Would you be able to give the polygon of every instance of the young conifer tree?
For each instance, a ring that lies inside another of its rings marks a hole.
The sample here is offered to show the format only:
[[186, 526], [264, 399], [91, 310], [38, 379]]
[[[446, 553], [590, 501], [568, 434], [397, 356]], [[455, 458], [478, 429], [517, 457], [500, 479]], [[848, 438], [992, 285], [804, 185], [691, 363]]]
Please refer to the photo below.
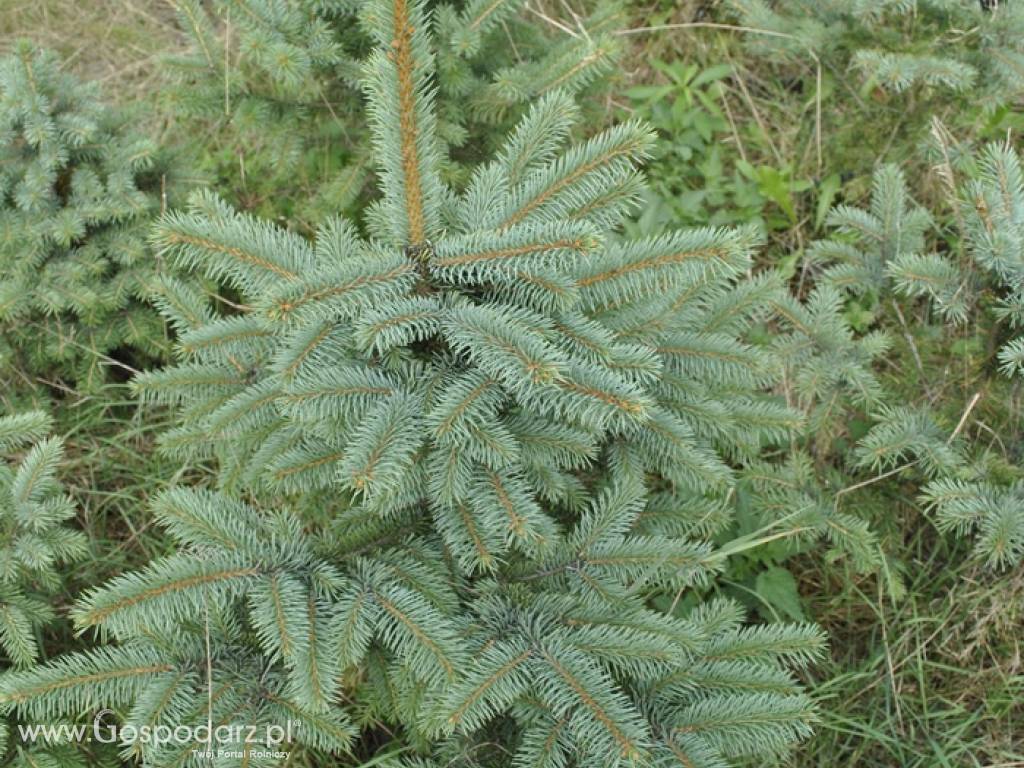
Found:
[[[910, 200], [902, 173], [892, 166], [883, 166], [875, 172], [870, 210], [837, 205], [827, 220], [838, 229], [836, 237], [814, 243], [808, 254], [815, 266], [827, 265], [821, 275], [824, 280], [844, 290], [860, 294], [873, 293], [876, 301], [887, 292], [927, 300], [932, 309], [946, 319], [961, 325], [981, 304], [994, 304], [993, 320], [1007, 325], [997, 330], [997, 335], [1014, 337], [1024, 322], [1024, 177], [1018, 153], [1005, 143], [992, 143], [977, 152], [965, 145], [952, 146], [945, 128], [938, 123], [932, 126], [943, 176], [954, 202], [953, 220], [957, 226], [959, 251], [966, 257], [961, 262], [947, 254], [928, 252], [925, 235], [932, 228], [930, 215]], [[1009, 338], [997, 352], [999, 368], [1008, 376], [1024, 372], [1024, 338]], [[990, 302], [983, 299], [986, 291], [995, 296]]]
[[[745, 626], [737, 605], [701, 597], [728, 554], [707, 542], [725, 523], [734, 467], [792, 433], [799, 415], [760, 393], [776, 377], [770, 356], [743, 338], [770, 309], [762, 283], [748, 284], [752, 240], [746, 232], [707, 228], [626, 241], [615, 232], [633, 204], [651, 134], [640, 123], [623, 124], [566, 147], [577, 108], [558, 90], [536, 100], [492, 160], [479, 166], [461, 193], [442, 181], [430, 19], [423, 2], [370, 0], [360, 19], [375, 45], [362, 70], [382, 197], [367, 213], [368, 237], [338, 218], [321, 226], [314, 243], [198, 194], [190, 211], [164, 215], [153, 238], [163, 256], [228, 284], [240, 294], [236, 312], [215, 314], [183, 285], [171, 283], [161, 307], [180, 331], [181, 364], [142, 376], [136, 384], [149, 400], [179, 405], [182, 425], [164, 437], [164, 451], [213, 460], [222, 491], [171, 489], [157, 497], [155, 513], [179, 545], [177, 552], [88, 593], [73, 610], [80, 629], [96, 628], [118, 642], [0, 678], [0, 702], [26, 716], [47, 718], [76, 713], [104, 701], [132, 724], [272, 722], [297, 718], [303, 756], [352, 753], [357, 763], [400, 747], [410, 754], [391, 763], [409, 766], [724, 766], [736, 758], [777, 754], [810, 732], [816, 711], [791, 671], [819, 655], [823, 637], [810, 626]], [[153, 767], [189, 763], [189, 744], [135, 752]]]
[[[992, 144], [976, 155], [961, 147], [944, 149], [946, 182], [956, 199], [956, 216], [965, 263], [929, 250], [928, 234], [933, 228], [931, 215], [911, 200], [903, 174], [892, 165], [876, 169], [868, 209], [837, 205], [826, 221], [837, 230], [833, 237], [813, 243], [807, 252], [812, 274], [834, 293], [838, 310], [841, 291], [877, 308], [896, 303], [899, 296], [926, 300], [933, 312], [958, 325], [978, 311], [986, 285], [997, 297], [996, 321], [1008, 320], [1011, 331], [1020, 325], [1024, 303], [1024, 263], [1020, 223], [1024, 220], [1024, 179], [1016, 153], [1003, 144]], [[1024, 553], [1024, 520], [1020, 498], [1019, 471], [999, 466], [992, 456], [965, 444], [952, 424], [942, 425], [934, 408], [918, 405], [894, 405], [872, 374], [866, 398], [846, 403], [840, 398], [828, 399], [838, 405], [837, 415], [848, 415], [848, 405], [865, 407], [875, 424], [857, 443], [847, 461], [852, 469], [880, 474], [910, 470], [922, 476], [921, 500], [936, 512], [939, 527], [963, 535], [977, 533], [975, 552], [993, 568], [1017, 564]], [[801, 371], [796, 380], [811, 373], [810, 380], [820, 384], [842, 369], [834, 360], [821, 367], [795, 333], [793, 350], [805, 350], [806, 362], [797, 354], [781, 354]], [[1011, 340], [992, 356], [1007, 375], [1016, 373], [1019, 340]], [[791, 492], [808, 487], [789, 476], [765, 488], [765, 498], [772, 500], [772, 486]], [[953, 176], [962, 169], [969, 179], [961, 184]], [[754, 470], [759, 480], [770, 475], [766, 470]], [[842, 338], [834, 329], [822, 338]], [[802, 308], [794, 305], [788, 314], [798, 316]], [[958, 159], [955, 170], [950, 159], [955, 153]]]
[[963, 536], [974, 535], [974, 552], [992, 568], [1009, 568], [1019, 565], [1024, 559], [1024, 484], [1020, 480], [1003, 482], [975, 473], [965, 473], [965, 477], [943, 477], [931, 482], [923, 490], [921, 499], [935, 511], [940, 528]]
[[39, 658], [35, 630], [52, 617], [52, 607], [39, 596], [56, 593], [62, 583], [57, 567], [81, 557], [86, 549], [83, 533], [62, 525], [76, 514], [71, 499], [63, 493], [56, 479], [57, 468], [63, 457], [63, 444], [59, 439], [46, 437], [51, 425], [49, 417], [39, 412], [28, 413], [0, 418], [0, 454], [9, 457], [21, 450], [20, 460], [0, 465], [0, 516], [2, 531], [0, 542], [0, 648], [10, 665], [27, 666]]
[[819, 279], [840, 291], [858, 296], [874, 305], [896, 293], [911, 297], [927, 298], [936, 312], [954, 323], [962, 323], [967, 317], [969, 295], [960, 270], [947, 259], [929, 250], [927, 236], [935, 227], [931, 214], [914, 201], [908, 191], [904, 174], [897, 166], [888, 164], [879, 167], [873, 172], [870, 202], [866, 209], [843, 204], [835, 206], [828, 214], [825, 223], [836, 231], [832, 237], [812, 243], [807, 254], [808, 264], [822, 271]]
[[[885, 555], [862, 512], [874, 505], [884, 515], [889, 509], [857, 496], [857, 514], [851, 513], [852, 502], [841, 503], [852, 476], [875, 474], [913, 468], [927, 480], [962, 470], [966, 462], [963, 448], [926, 408], [893, 405], [894, 395], [877, 375], [877, 362], [890, 348], [892, 340], [876, 320], [898, 293], [927, 299], [945, 316], [959, 321], [967, 314], [967, 295], [958, 269], [941, 256], [926, 252], [932, 217], [910, 197], [901, 170], [886, 164], [873, 173], [870, 201], [866, 209], [844, 204], [835, 206], [824, 221], [834, 231], [830, 237], [812, 243], [805, 253], [804, 279], [813, 285], [803, 301], [787, 293], [772, 295], [775, 323], [770, 349], [783, 370], [781, 388], [786, 401], [805, 415], [805, 427], [785, 457], [753, 461], [740, 472], [741, 490], [746, 492], [746, 511], [767, 522], [784, 516], [801, 535], [791, 542], [823, 537], [859, 571], [876, 570]], [[855, 432], [873, 424], [865, 436]]]
[[[57, 468], [63, 456], [62, 440], [47, 437], [51, 427], [51, 418], [40, 412], [27, 412], [19, 415], [0, 417], [0, 454], [6, 461], [0, 464], [0, 668], [27, 668], [40, 659], [39, 631], [55, 617], [54, 604], [62, 584], [59, 567], [82, 558], [86, 548], [85, 536], [65, 523], [76, 514], [72, 501], [62, 490], [56, 478]], [[6, 765], [28, 768], [35, 765], [83, 768], [85, 764], [65, 747], [48, 745], [12, 745], [8, 725], [0, 721], [0, 757]]]
[[[916, 281], [932, 284], [944, 273], [954, 273], [969, 301], [976, 306], [984, 304], [994, 307], [995, 333], [1003, 342], [994, 356], [1001, 372], [1017, 381], [1024, 372], [1024, 337], [1018, 334], [1024, 323], [1024, 177], [1018, 153], [1006, 143], [992, 143], [973, 155], [965, 153], [960, 164], [969, 178], [958, 186], [958, 222], [969, 263], [961, 264], [948, 258], [930, 269], [917, 270]], [[962, 535], [974, 535], [974, 552], [993, 568], [1016, 567], [1024, 558], [1024, 500], [1020, 467], [1007, 468], [983, 454], [964, 466], [936, 478], [923, 489], [922, 500], [934, 510], [940, 527]], [[992, 294], [995, 300], [982, 301], [985, 292]]]
[[803, 303], [787, 292], [771, 295], [775, 325], [769, 351], [782, 370], [781, 381], [776, 385], [786, 402], [803, 414], [802, 428], [794, 437], [789, 451], [783, 455], [756, 459], [742, 468], [739, 476], [747, 510], [766, 524], [783, 519], [794, 534], [791, 543], [824, 539], [861, 571], [878, 567], [880, 550], [876, 538], [864, 519], [842, 510], [836, 502], [836, 490], [846, 482], [832, 465], [842, 464], [839, 447], [850, 437], [850, 415], [878, 407], [884, 400], [884, 390], [873, 369], [874, 361], [889, 348], [886, 335], [879, 333], [856, 334], [844, 312], [843, 296], [832, 286], [825, 284], [814, 288]]
[[[967, 243], [972, 259], [990, 278], [1000, 296], [996, 311], [998, 319], [1007, 323], [1012, 333], [1024, 326], [1024, 174], [1018, 153], [1005, 143], [992, 143], [979, 154], [975, 176], [964, 185], [961, 193]], [[1024, 335], [1008, 340], [998, 353], [1001, 370], [1008, 376], [1024, 376]]]
[[753, 49], [798, 60], [806, 58], [808, 49], [842, 70], [848, 65], [859, 71], [868, 84], [897, 94], [914, 89], [931, 89], [970, 96], [971, 103], [991, 109], [1018, 98], [1024, 90], [1024, 9], [1016, 2], [987, 3], [970, 0], [823, 0], [811, 4], [800, 0], [729, 0], [728, 4], [745, 26], [771, 33], [751, 36], [750, 44]]
[[99, 102], [96, 89], [60, 71], [56, 57], [22, 42], [12, 54], [0, 60], [0, 371], [7, 386], [39, 378], [92, 391], [105, 381], [110, 353], [129, 346], [146, 359], [168, 349], [160, 316], [141, 301], [159, 267], [146, 246], [146, 232], [160, 206], [161, 173], [155, 168], [156, 153], [153, 144], [129, 131], [122, 120]]

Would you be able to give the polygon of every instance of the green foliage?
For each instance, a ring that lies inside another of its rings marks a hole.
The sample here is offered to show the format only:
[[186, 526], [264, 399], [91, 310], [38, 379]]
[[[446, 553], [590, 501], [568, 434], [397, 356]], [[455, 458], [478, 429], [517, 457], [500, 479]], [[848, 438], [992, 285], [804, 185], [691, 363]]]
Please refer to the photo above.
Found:
[[[522, 577], [504, 585], [483, 579], [472, 625], [466, 625], [440, 543], [423, 539], [341, 559], [344, 543], [310, 540], [292, 512], [269, 514], [215, 494], [178, 489], [159, 496], [154, 511], [182, 550], [140, 572], [123, 576], [83, 597], [74, 613], [79, 627], [101, 626], [115, 633], [121, 645], [73, 655], [3, 678], [0, 699], [25, 717], [48, 721], [102, 704], [126, 711], [126, 726], [201, 725], [207, 720], [207, 687], [216, 691], [215, 719], [272, 725], [284, 717], [301, 722], [296, 747], [345, 754], [355, 733], [353, 715], [365, 726], [399, 719], [419, 738], [444, 736], [438, 751], [487, 748], [476, 733], [492, 725], [500, 733], [516, 722], [523, 731], [522, 759], [532, 759], [543, 741], [558, 740], [547, 748], [592, 755], [609, 764], [649, 758], [736, 756], [784, 748], [791, 739], [806, 736], [815, 711], [785, 667], [806, 665], [820, 652], [821, 636], [810, 627], [743, 627], [735, 604], [712, 602], [682, 620], [655, 613], [625, 592], [612, 601], [572, 593], [579, 577], [553, 567], [542, 578], [563, 583], [537, 596]], [[567, 555], [590, 557], [593, 575], [609, 587], [619, 559], [647, 579], [658, 578], [648, 564], [675, 572], [663, 551], [653, 562], [640, 540], [593, 529], [601, 521], [582, 519]], [[148, 765], [188, 764], [189, 744], [133, 752]], [[595, 514], [606, 519], [637, 500], [605, 496]], [[651, 708], [665, 718], [655, 738], [641, 712]], [[707, 554], [697, 550], [668, 557], [696, 562]], [[347, 692], [345, 681], [358, 679], [357, 668], [372, 676]], [[379, 689], [372, 682], [375, 667], [384, 673], [388, 684]], [[336, 704], [342, 698], [355, 704], [351, 716]], [[635, 682], [624, 690], [617, 681], [624, 676]], [[756, 681], [758, 695], [743, 693]], [[330, 551], [334, 565], [316, 551]]]
[[[81, 629], [98, 625], [121, 639], [121, 645], [78, 653], [6, 678], [2, 699], [28, 718], [46, 721], [102, 706], [117, 708], [127, 726], [200, 726], [213, 716], [214, 721], [261, 726], [299, 721], [298, 743], [323, 752], [343, 753], [354, 732], [344, 712], [326, 707], [336, 694], [340, 670], [337, 641], [342, 619], [335, 605], [346, 585], [338, 571], [315, 556], [294, 515], [262, 516], [246, 505], [206, 493], [179, 491], [164, 493], [153, 503], [157, 517], [183, 551], [151, 563], [143, 572], [124, 575], [82, 597], [72, 615]], [[173, 742], [165, 745], [140, 743], [126, 746], [126, 754], [149, 765], [199, 764], [189, 753], [201, 744]], [[272, 747], [266, 740], [247, 745], [226, 737], [221, 749]], [[208, 696], [216, 703], [211, 713]]]
[[[952, 164], [953, 148], [943, 144], [944, 179], [954, 201], [953, 217], [964, 259], [955, 258], [956, 251], [944, 242], [929, 238], [934, 218], [910, 199], [903, 174], [893, 166], [881, 166], [874, 174], [869, 210], [839, 204], [825, 221], [838, 230], [835, 238], [812, 243], [807, 255], [812, 274], [820, 282], [845, 292], [851, 297], [842, 314], [849, 315], [864, 307], [872, 324], [884, 318], [884, 299], [894, 306], [907, 337], [910, 333], [895, 299], [898, 295], [925, 300], [932, 313], [958, 326], [994, 303], [993, 317], [1015, 329], [1021, 320], [1014, 307], [1024, 306], [1019, 224], [1024, 198], [1024, 180], [1016, 153], [1004, 144], [992, 144], [976, 155], [956, 146], [956, 164]], [[885, 476], [913, 468], [928, 481], [921, 493], [923, 502], [936, 511], [940, 528], [961, 535], [977, 533], [975, 551], [992, 566], [1009, 566], [1020, 560], [1020, 518], [1014, 482], [998, 478], [988, 468], [985, 454], [972, 457], [970, 447], [955, 439], [969, 413], [963, 415], [955, 433], [940, 424], [936, 407], [893, 405], [893, 397], [869, 375], [871, 396], [850, 403], [867, 409], [875, 423], [858, 442], [849, 458], [851, 467]], [[1021, 341], [1014, 338], [997, 351], [999, 367], [1005, 374], [1014, 375]], [[825, 375], [840, 368], [832, 362], [819, 370], [813, 362], [804, 364], [815, 382], [828, 381]], [[833, 317], [842, 317], [839, 292], [833, 298]], [[916, 346], [911, 350], [922, 375], [924, 362]], [[838, 404], [838, 414], [844, 413], [843, 400], [833, 397], [826, 400]], [[944, 248], [945, 253], [928, 252], [931, 243]], [[826, 337], [839, 337], [834, 328]], [[968, 178], [957, 180], [958, 171]]]
[[899, 94], [912, 89], [940, 91], [970, 97], [972, 103], [994, 108], [1015, 100], [1024, 90], [1020, 64], [1024, 57], [1024, 11], [1014, 2], [1005, 2], [988, 11], [979, 3], [956, 0], [828, 0], [811, 4], [796, 0], [730, 0], [729, 4], [744, 25], [775, 34], [755, 36], [750, 44], [763, 51], [795, 58], [806, 56], [808, 50], [844, 69], [849, 65], [863, 77], [866, 91], [876, 87]]
[[738, 127], [730, 122], [728, 81], [733, 73], [733, 66], [719, 64], [703, 69], [698, 65], [687, 62], [667, 63], [657, 60], [652, 64], [663, 83], [634, 86], [626, 91], [637, 113], [658, 131], [659, 137], [648, 166], [650, 185], [644, 210], [636, 225], [642, 230], [654, 229], [674, 222], [689, 225], [759, 224], [769, 231], [784, 230], [793, 224], [793, 195], [807, 188], [807, 182], [791, 180], [789, 169], [778, 169], [768, 165], [753, 165], [742, 156], [733, 158], [726, 144], [730, 139], [764, 145], [766, 137], [755, 127], [745, 126], [741, 135], [734, 134]]
[[[155, 112], [165, 142], [189, 144], [211, 188], [178, 210], [171, 199], [145, 251], [163, 169], [152, 150], [136, 168], [126, 123], [43, 59], [33, 65], [47, 95], [2, 131], [3, 296], [20, 303], [37, 289], [32, 263], [20, 261], [23, 179], [54, 178], [47, 205], [71, 224], [77, 167], [142, 189], [138, 210], [48, 235], [47, 257], [85, 265], [65, 309], [43, 306], [2, 319], [4, 399], [19, 398], [23, 380], [46, 380], [71, 449], [67, 479], [90, 540], [104, 553], [69, 573], [46, 552], [47, 572], [21, 571], [22, 599], [0, 597], [30, 622], [11, 621], [0, 639], [12, 664], [0, 675], [0, 705], [10, 722], [88, 722], [99, 709], [133, 728], [299, 722], [288, 760], [253, 753], [274, 746], [266, 737], [214, 765], [384, 765], [387, 768], [738, 764], [953, 766], [964, 761], [1013, 763], [1020, 580], [1005, 576], [1024, 559], [1019, 375], [1024, 371], [1020, 210], [1024, 185], [1010, 139], [977, 152], [974, 147], [1019, 126], [1021, 8], [972, 0], [658, 3], [631, 11], [631, 35], [615, 35], [621, 8], [609, 3], [527, 5], [519, 0], [327, 3], [320, 0], [177, 0], [190, 51], [161, 59], [176, 82]], [[178, 363], [135, 382], [150, 407], [127, 404], [97, 373], [123, 365], [150, 369], [166, 332], [151, 312], [140, 335], [154, 344], [60, 344], [33, 358], [54, 318], [81, 325], [97, 295], [116, 285], [126, 314], [150, 288], [177, 347]], [[0, 728], [5, 765], [210, 765], [191, 751], [204, 743], [27, 746]], [[6, 434], [50, 446], [38, 416], [0, 420], [0, 449], [12, 459], [10, 488], [49, 449], [3, 446]], [[745, 623], [748, 610], [769, 621], [824, 621], [836, 639], [826, 681], [804, 693], [822, 635], [808, 626]], [[609, 76], [655, 81], [627, 91], [636, 121], [605, 130]], [[90, 244], [124, 230], [142, 258], [95, 268]], [[30, 519], [69, 509], [51, 475]], [[69, 611], [75, 627], [45, 620], [58, 596], [82, 591]], [[55, 126], [31, 163], [32, 113]], [[150, 435], [172, 424], [151, 456]], [[100, 127], [76, 139], [80, 119]]]
[[[813, 266], [830, 265], [820, 274], [821, 280], [857, 295], [870, 294], [872, 304], [894, 290], [909, 297], [925, 299], [943, 317], [957, 324], [965, 322], [970, 312], [983, 302], [987, 282], [972, 273], [971, 266], [945, 254], [927, 253], [925, 235], [932, 226], [932, 216], [909, 200], [903, 175], [894, 166], [883, 166], [875, 172], [869, 211], [843, 205], [835, 207], [826, 221], [839, 230], [837, 238], [815, 242], [808, 251], [808, 260]], [[957, 170], [962, 170], [967, 179], [956, 185], [956, 220], [964, 249], [996, 294], [994, 317], [1014, 329], [1024, 324], [1024, 176], [1017, 153], [1004, 143], [992, 143], [976, 154], [966, 153], [958, 158]], [[1022, 371], [1024, 343], [1020, 338], [1009, 340], [997, 354], [1001, 370], [1009, 376]]]
[[[171, 455], [210, 461], [223, 493], [177, 489], [160, 494], [153, 508], [178, 550], [87, 593], [72, 611], [79, 629], [97, 628], [117, 645], [65, 657], [0, 680], [0, 701], [26, 717], [74, 716], [101, 699], [120, 708], [131, 724], [168, 716], [260, 722], [286, 711], [314, 724], [298, 739], [309, 751], [371, 758], [386, 734], [426, 756], [478, 765], [532, 764], [723, 764], [729, 759], [778, 754], [809, 734], [816, 712], [791, 672], [819, 657], [824, 638], [811, 626], [744, 627], [737, 606], [700, 597], [729, 554], [707, 540], [721, 530], [735, 469], [791, 435], [800, 416], [763, 392], [779, 375], [765, 351], [745, 339], [779, 293], [777, 282], [747, 279], [753, 242], [750, 232], [704, 227], [627, 240], [615, 232], [635, 205], [652, 134], [637, 121], [612, 127], [579, 144], [565, 146], [577, 109], [561, 90], [539, 96], [491, 161], [478, 165], [461, 194], [446, 184], [433, 67], [440, 59], [423, 3], [372, 1], [361, 9], [361, 23], [375, 45], [361, 69], [381, 196], [365, 215], [368, 238], [341, 218], [322, 223], [313, 242], [198, 193], [188, 210], [165, 213], [152, 237], [161, 258], [225, 284], [239, 299], [228, 312], [214, 311], [184, 284], [167, 280], [159, 305], [179, 334], [180, 364], [138, 376], [135, 384], [149, 401], [179, 406], [179, 425], [162, 443]], [[169, 700], [168, 681], [183, 681], [170, 712], [153, 712], [148, 702]], [[144, 763], [165, 766], [178, 758], [142, 749]], [[231, 687], [211, 713], [206, 690]], [[240, 491], [264, 502], [258, 507], [231, 498]], [[683, 593], [699, 604], [690, 611], [677, 607]]]
[[[972, 259], [995, 283], [999, 298], [994, 314], [1014, 329], [1024, 326], [1024, 217], [1024, 179], [1018, 154], [1006, 144], [991, 144], [982, 151], [977, 161], [977, 171], [974, 178], [964, 185], [962, 193], [965, 236]], [[1000, 369], [1007, 375], [1024, 374], [1024, 336], [1008, 341], [999, 352]]]
[[[702, 61], [734, 63], [730, 97], [733, 132], [752, 165], [791, 170], [792, 180], [813, 180], [824, 194], [828, 177], [858, 185], [882, 163], [897, 163], [910, 177], [913, 190], [925, 193], [928, 167], [919, 149], [933, 120], [939, 118], [960, 135], [992, 139], [1019, 128], [1019, 117], [1014, 108], [1024, 90], [1022, 71], [1024, 10], [1015, 2], [1002, 2], [986, 11], [975, 0], [920, 0], [916, 2], [863, 2], [859, 0], [731, 0], [715, 5], [714, 21], [733, 25], [728, 32], [714, 33], [718, 44], [700, 52]], [[809, 200], [797, 198], [793, 237], [785, 243], [790, 250], [803, 250], [805, 242], [820, 235], [807, 225], [810, 220]]]
[[847, 416], [855, 408], [870, 409], [882, 403], [884, 393], [871, 364], [889, 348], [889, 340], [883, 332], [856, 333], [844, 308], [843, 297], [833, 286], [826, 284], [815, 288], [803, 303], [787, 296], [777, 304], [780, 322], [790, 329], [790, 333], [777, 336], [772, 348], [784, 367], [789, 396], [807, 415], [808, 435], [818, 443], [819, 454], [827, 451], [835, 437], [847, 429]]
[[39, 660], [36, 630], [53, 618], [52, 605], [46, 600], [61, 589], [59, 565], [81, 558], [85, 551], [85, 540], [82, 534], [64, 525], [76, 512], [72, 502], [62, 491], [55, 476], [63, 454], [63, 444], [58, 438], [45, 438], [51, 424], [49, 417], [39, 412], [29, 412], [21, 415], [0, 417], [0, 452], [9, 458], [19, 449], [29, 446], [17, 463], [11, 461], [0, 466], [0, 648], [12, 665], [25, 666]]
[[615, 0], [601, 0], [581, 5], [579, 12], [572, 10], [565, 24], [539, 24], [526, 13], [526, 4], [519, 0], [472, 0], [450, 4], [439, 4], [434, 10], [437, 64], [443, 119], [468, 129], [470, 138], [479, 140], [481, 134], [474, 124], [495, 124], [500, 130], [488, 135], [489, 143], [501, 143], [505, 132], [503, 118], [553, 92], [572, 94], [587, 92], [613, 69], [621, 47], [613, 33], [623, 20], [622, 5]]
[[[840, 509], [835, 492], [830, 488], [841, 475], [835, 472], [822, 479], [811, 457], [804, 453], [795, 452], [782, 462], [761, 462], [753, 465], [743, 473], [741, 489], [745, 494], [744, 503], [759, 521], [783, 518], [800, 535], [786, 542], [787, 548], [763, 558], [782, 560], [796, 551], [794, 545], [807, 544], [821, 539], [831, 544], [835, 552], [847, 556], [857, 571], [874, 572], [880, 565], [880, 543], [865, 519]], [[759, 572], [757, 577], [758, 595], [762, 594], [762, 578], [780, 579], [778, 575], [767, 576], [778, 568]], [[793, 615], [793, 596], [784, 607]], [[771, 602], [770, 594], [764, 598]]]
[[153, 143], [133, 133], [98, 100], [96, 90], [59, 71], [55, 58], [24, 43], [0, 62], [0, 357], [5, 385], [22, 388], [37, 379], [71, 384], [92, 392], [105, 381], [112, 356], [132, 355], [140, 361], [160, 355], [167, 347], [160, 317], [140, 301], [160, 267], [147, 250], [145, 239], [147, 225], [160, 206], [161, 176]]
[[198, 164], [246, 207], [276, 215], [319, 219], [325, 211], [343, 209], [352, 204], [364, 186], [368, 169], [358, 139], [351, 135], [349, 125], [362, 117], [353, 84], [358, 67], [353, 51], [360, 41], [352, 22], [352, 6], [307, 0], [285, 3], [260, 0], [202, 3], [195, 0], [174, 0], [178, 23], [191, 42], [189, 51], [166, 58], [175, 82], [162, 96], [163, 106], [184, 127], [187, 144], [198, 156]]
[[[65, 524], [77, 514], [73, 502], [63, 491], [55, 476], [64, 455], [61, 439], [47, 437], [53, 423], [46, 414], [36, 411], [0, 418], [0, 455], [4, 460], [0, 465], [0, 655], [3, 668], [28, 669], [41, 661], [40, 630], [55, 619], [55, 603], [63, 585], [61, 568], [84, 557], [87, 541], [82, 533]], [[0, 756], [5, 755], [5, 765], [24, 767], [35, 765], [85, 768], [80, 757], [60, 746], [46, 745], [14, 746], [8, 754], [9, 725], [0, 721]]]
[[975, 551], [978, 555], [984, 557], [989, 565], [996, 567], [1006, 567], [1019, 564], [1024, 556], [1024, 486], [1020, 482], [1010, 485], [1000, 485], [987, 480], [966, 481], [952, 478], [942, 478], [929, 484], [923, 491], [923, 500], [935, 510], [940, 527], [962, 535], [976, 533]]
[[874, 175], [869, 210], [838, 204], [828, 214], [825, 224], [837, 230], [837, 238], [814, 242], [807, 254], [811, 264], [829, 264], [821, 279], [839, 289], [860, 294], [872, 292], [876, 297], [888, 287], [889, 270], [902, 268], [907, 260], [915, 257], [925, 249], [924, 236], [932, 222], [927, 212], [913, 203], [908, 196], [902, 172], [896, 166], [886, 165], [877, 169]]
[[869, 294], [875, 303], [893, 289], [905, 295], [927, 298], [938, 312], [954, 323], [964, 322], [968, 312], [968, 296], [961, 273], [939, 254], [927, 253], [926, 234], [934, 226], [931, 215], [909, 198], [903, 173], [896, 166], [884, 165], [874, 172], [869, 210], [864, 210], [845, 205], [837, 205], [826, 218], [827, 225], [837, 228], [838, 238], [815, 242], [809, 250], [808, 257], [812, 262], [834, 263], [822, 274], [822, 279], [840, 289], [859, 295]]

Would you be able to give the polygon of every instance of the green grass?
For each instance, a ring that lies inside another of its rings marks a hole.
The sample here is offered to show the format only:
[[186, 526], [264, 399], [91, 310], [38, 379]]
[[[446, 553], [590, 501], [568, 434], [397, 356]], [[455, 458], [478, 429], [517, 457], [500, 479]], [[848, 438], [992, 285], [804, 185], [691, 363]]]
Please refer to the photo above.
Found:
[[793, 766], [855, 765], [872, 767], [993, 766], [1024, 765], [1024, 740], [1020, 729], [1024, 719], [1024, 669], [1022, 665], [1020, 627], [1024, 617], [1024, 574], [1005, 577], [980, 570], [969, 562], [969, 552], [937, 535], [924, 520], [917, 518], [905, 546], [906, 595], [894, 601], [873, 578], [852, 582], [846, 573], [804, 562], [806, 583], [813, 584], [809, 612], [830, 633], [831, 661], [816, 671], [821, 681], [814, 690], [822, 705], [823, 721], [818, 736], [801, 750]]

